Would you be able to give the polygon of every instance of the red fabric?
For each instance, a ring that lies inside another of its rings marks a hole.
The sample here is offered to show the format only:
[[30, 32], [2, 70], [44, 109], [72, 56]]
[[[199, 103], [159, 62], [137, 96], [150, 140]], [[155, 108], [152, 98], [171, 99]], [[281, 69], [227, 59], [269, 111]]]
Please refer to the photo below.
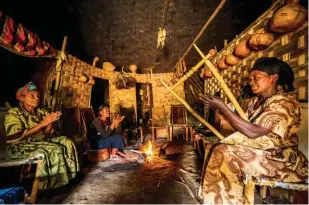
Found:
[[38, 36], [34, 33], [30, 31], [23, 27], [20, 23], [16, 23], [13, 19], [5, 15], [0, 9], [0, 45], [5, 48], [17, 54], [29, 57], [54, 57], [57, 55], [57, 51], [47, 42], [43, 40], [40, 40]]

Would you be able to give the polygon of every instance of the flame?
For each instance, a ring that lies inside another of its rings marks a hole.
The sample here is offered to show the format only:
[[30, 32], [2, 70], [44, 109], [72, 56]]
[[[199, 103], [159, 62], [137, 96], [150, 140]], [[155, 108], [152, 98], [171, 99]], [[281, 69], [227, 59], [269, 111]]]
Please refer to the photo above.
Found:
[[153, 151], [153, 145], [150, 139], [146, 144], [146, 145], [142, 147], [141, 151], [147, 155], [146, 161], [149, 162], [151, 162], [154, 154]]

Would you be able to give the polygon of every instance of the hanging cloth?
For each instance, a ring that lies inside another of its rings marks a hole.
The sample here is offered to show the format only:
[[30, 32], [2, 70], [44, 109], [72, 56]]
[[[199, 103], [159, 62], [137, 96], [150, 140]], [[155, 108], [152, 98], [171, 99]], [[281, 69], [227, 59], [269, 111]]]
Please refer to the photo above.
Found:
[[19, 23], [15, 22], [13, 19], [6, 15], [0, 10], [0, 46], [16, 54], [28, 57], [56, 57], [58, 53], [56, 49], [55, 49], [47, 42], [39, 39], [39, 37], [34, 33], [30, 31], [25, 28]]

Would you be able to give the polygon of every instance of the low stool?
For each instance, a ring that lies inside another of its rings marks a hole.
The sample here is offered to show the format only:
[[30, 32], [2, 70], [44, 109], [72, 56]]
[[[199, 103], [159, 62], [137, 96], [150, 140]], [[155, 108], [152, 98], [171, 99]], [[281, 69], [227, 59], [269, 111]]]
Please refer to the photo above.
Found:
[[248, 178], [247, 176], [245, 182], [244, 180], [245, 187], [244, 192], [245, 200], [245, 204], [254, 204], [254, 193], [255, 187], [256, 185], [261, 186], [260, 192], [261, 198], [265, 198], [266, 196], [266, 191], [267, 187], [279, 187], [283, 189], [293, 190], [304, 191], [308, 191], [308, 182], [292, 183], [279, 182], [264, 180], [265, 179], [254, 178], [249, 176]]
[[93, 163], [97, 163], [100, 162], [105, 161], [110, 158], [110, 149], [108, 148], [104, 149], [96, 150], [90, 150], [88, 151], [88, 155], [87, 157], [89, 161]]

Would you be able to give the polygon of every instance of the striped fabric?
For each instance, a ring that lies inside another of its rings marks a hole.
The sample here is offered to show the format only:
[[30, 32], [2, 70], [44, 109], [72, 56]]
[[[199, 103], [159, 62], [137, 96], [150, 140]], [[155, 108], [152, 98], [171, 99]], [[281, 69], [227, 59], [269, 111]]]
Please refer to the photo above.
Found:
[[30, 31], [25, 28], [19, 23], [15, 22], [13, 19], [6, 15], [0, 10], [0, 46], [1, 46], [19, 55], [30, 57], [55, 57], [57, 54], [57, 50], [52, 47], [48, 42], [39, 39], [39, 38], [36, 34]]

